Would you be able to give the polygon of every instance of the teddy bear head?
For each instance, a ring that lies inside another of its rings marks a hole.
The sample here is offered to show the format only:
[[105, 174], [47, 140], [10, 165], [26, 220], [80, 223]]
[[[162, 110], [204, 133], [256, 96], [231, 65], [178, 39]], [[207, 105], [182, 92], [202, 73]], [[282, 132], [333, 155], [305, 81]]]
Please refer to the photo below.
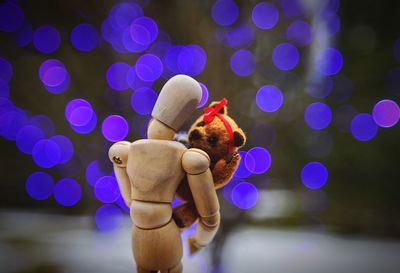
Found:
[[244, 133], [232, 118], [228, 116], [228, 110], [226, 105], [227, 101], [225, 99], [219, 102], [212, 102], [205, 110], [205, 114], [198, 118], [191, 127], [188, 133], [189, 139], [189, 146], [192, 148], [196, 148], [204, 150], [210, 157], [212, 163], [214, 163], [230, 154], [235, 152], [245, 144], [246, 138]]

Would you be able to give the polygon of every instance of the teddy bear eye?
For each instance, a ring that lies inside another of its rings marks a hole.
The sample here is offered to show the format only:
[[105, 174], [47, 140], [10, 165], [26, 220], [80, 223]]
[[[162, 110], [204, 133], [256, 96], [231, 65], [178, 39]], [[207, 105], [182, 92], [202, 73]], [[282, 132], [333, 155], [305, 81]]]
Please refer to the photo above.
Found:
[[210, 136], [207, 140], [210, 145], [215, 146], [218, 141], [218, 136], [214, 135]]
[[205, 122], [203, 121], [201, 121], [197, 123], [196, 126], [199, 127], [203, 127], [205, 124]]

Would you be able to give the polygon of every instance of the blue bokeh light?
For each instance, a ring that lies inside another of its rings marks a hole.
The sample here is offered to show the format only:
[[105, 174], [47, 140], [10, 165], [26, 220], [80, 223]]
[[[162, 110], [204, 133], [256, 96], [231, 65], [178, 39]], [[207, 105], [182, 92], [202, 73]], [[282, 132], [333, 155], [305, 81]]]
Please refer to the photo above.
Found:
[[95, 219], [96, 225], [98, 230], [104, 232], [109, 232], [115, 230], [119, 228], [123, 225], [124, 217], [122, 212], [118, 207], [118, 206], [111, 204], [104, 204], [96, 210]]
[[97, 47], [99, 43], [99, 35], [97, 29], [93, 25], [85, 23], [81, 24], [79, 24], [73, 28], [70, 37], [71, 42], [76, 49], [84, 52], [88, 52], [91, 51]]
[[[246, 151], [238, 151], [239, 155], [240, 153], [241, 159], [239, 165], [234, 174], [234, 177], [239, 178], [246, 178], [252, 175], [252, 174], [248, 169], [246, 166], [245, 161], [245, 160], [247, 153]], [[254, 162], [254, 158], [252, 161], [251, 158], [252, 157], [250, 154], [248, 161], [248, 165], [252, 168], [250, 169], [254, 169], [255, 164]]]
[[302, 3], [301, 0], [281, 0], [281, 5], [286, 17], [291, 18], [299, 17], [303, 15], [304, 15], [305, 11]]
[[379, 101], [373, 108], [372, 115], [374, 120], [378, 125], [382, 127], [387, 128], [391, 127], [397, 124], [400, 118], [400, 109], [398, 104], [392, 100], [387, 99]]
[[93, 161], [87, 165], [85, 173], [86, 179], [89, 184], [93, 186], [94, 186], [97, 180], [104, 176], [104, 174], [101, 169], [100, 166], [100, 162], [97, 160], [95, 160]]
[[30, 124], [36, 126], [42, 130], [46, 137], [49, 137], [53, 135], [55, 129], [53, 121], [48, 117], [44, 115], [37, 115], [30, 118]]
[[273, 28], [277, 23], [279, 19], [279, 14], [278, 10], [275, 6], [274, 4], [269, 3], [265, 2], [261, 2], [256, 5], [253, 9], [252, 14], [252, 19], [255, 25], [259, 28], [264, 30]]
[[15, 34], [15, 41], [17, 46], [20, 47], [24, 47], [26, 46], [32, 41], [34, 33], [32, 26], [30, 24], [26, 24], [20, 28]]
[[66, 207], [72, 206], [78, 203], [81, 198], [82, 192], [82, 190], [78, 182], [73, 179], [69, 178], [64, 178], [57, 182], [57, 183], [54, 188], [54, 196], [57, 202], [58, 203], [63, 206], [68, 206]]
[[203, 71], [206, 64], [207, 57], [204, 49], [197, 45], [194, 44], [183, 47], [178, 56], [177, 60], [177, 64], [179, 69], [179, 73], [180, 73], [192, 76], [197, 76]]
[[109, 67], [106, 74], [107, 81], [108, 83], [111, 88], [118, 91], [122, 91], [128, 89], [129, 87], [127, 80], [127, 74], [130, 67], [127, 63], [121, 62], [116, 62]]
[[11, 64], [4, 58], [0, 57], [0, 79], [6, 82], [10, 81], [13, 75], [13, 69]]
[[142, 115], [146, 115], [151, 113], [158, 97], [157, 93], [152, 89], [150, 88], [144, 87], [138, 89], [132, 94], [131, 99], [131, 105], [134, 110], [139, 114]]
[[48, 25], [44, 25], [36, 29], [34, 33], [33, 41], [35, 48], [39, 51], [43, 53], [49, 54], [54, 52], [59, 48], [61, 41], [60, 35], [57, 29], [52, 26]]
[[274, 112], [278, 110], [281, 106], [283, 102], [283, 95], [279, 88], [273, 85], [265, 85], [259, 89], [256, 95], [256, 102], [258, 106], [262, 111], [267, 112]]
[[130, 33], [132, 40], [139, 44], [140, 45], [148, 46], [150, 44], [155, 41], [158, 35], [158, 27], [154, 20], [148, 17], [143, 16], [134, 20], [130, 26]]
[[248, 76], [254, 73], [256, 65], [256, 59], [252, 52], [251, 52], [247, 50], [240, 49], [233, 54], [230, 60], [230, 66], [233, 72], [237, 75], [242, 77], [247, 76]]
[[159, 60], [163, 60], [166, 53], [171, 46], [171, 43], [167, 41], [156, 41], [148, 50], [147, 52], [151, 54], [155, 55], [161, 59]]
[[[134, 40], [133, 39], [131, 35], [130, 29], [126, 29], [122, 34], [122, 40], [121, 40], [123, 48], [129, 52], [138, 53], [139, 53], [147, 49], [148, 45], [143, 45], [138, 43]], [[118, 41], [119, 40], [115, 39], [113, 41], [113, 46], [117, 51], [121, 53], [126, 53], [119, 50], [117, 50], [115, 46], [116, 46]]]
[[94, 111], [91, 119], [86, 125], [82, 126], [77, 126], [70, 124], [71, 128], [76, 132], [80, 134], [87, 134], [91, 132], [96, 128], [97, 122], [97, 116]]
[[42, 63], [39, 69], [39, 76], [46, 89], [50, 92], [56, 94], [62, 93], [62, 92], [66, 91], [69, 86], [70, 80], [70, 76], [63, 63], [58, 60], [54, 59], [48, 59]]
[[217, 0], [212, 7], [211, 14], [214, 21], [218, 24], [222, 26], [228, 26], [232, 24], [238, 19], [239, 13], [239, 9], [235, 2], [232, 0]]
[[151, 87], [153, 83], [154, 82], [146, 82], [141, 80], [137, 75], [135, 66], [131, 66], [133, 67], [130, 67], [127, 73], [127, 82], [130, 88], [134, 90], [136, 90], [143, 87]]
[[52, 195], [54, 186], [54, 181], [52, 177], [48, 174], [44, 172], [35, 172], [28, 177], [25, 186], [28, 193], [33, 199], [40, 200], [44, 200], [48, 198]]
[[120, 31], [125, 29], [137, 18], [141, 16], [143, 16], [144, 13], [142, 8], [136, 3], [130, 3], [127, 2], [123, 3], [119, 3], [113, 6], [109, 13], [108, 19], [111, 27], [112, 27], [112, 29], [116, 31]]
[[37, 142], [45, 138], [43, 131], [39, 128], [35, 126], [31, 125], [27, 125], [27, 126], [22, 127], [18, 132], [16, 136], [16, 144], [17, 146], [20, 150], [21, 151], [26, 154], [32, 154], [33, 147], [34, 147]]
[[50, 138], [50, 140], [55, 142], [58, 146], [60, 150], [61, 154], [61, 155], [60, 159], [58, 163], [60, 164], [64, 164], [68, 162], [72, 157], [74, 152], [74, 148], [73, 144], [70, 139], [65, 136], [61, 135], [57, 135]]
[[369, 141], [374, 138], [378, 130], [378, 126], [373, 119], [374, 118], [370, 115], [365, 113], [360, 113], [362, 114], [357, 114], [353, 119], [351, 123], [351, 132], [354, 138], [355, 138], [360, 141]]
[[142, 81], [149, 82], [153, 82], [157, 80], [161, 75], [163, 71], [163, 65], [161, 61], [156, 55], [150, 54], [145, 54], [141, 56], [140, 56], [135, 65], [136, 74]]
[[207, 103], [209, 96], [209, 92], [207, 87], [203, 83], [199, 82], [200, 85], [202, 90], [202, 97], [197, 107], [197, 109], [201, 108]]
[[109, 176], [103, 176], [97, 180], [94, 186], [94, 191], [96, 198], [100, 201], [104, 203], [110, 203], [114, 202], [120, 197], [120, 193], [118, 183], [115, 177]]
[[77, 108], [82, 107], [86, 107], [90, 108], [92, 107], [90, 103], [87, 100], [83, 99], [74, 99], [70, 101], [69, 101], [65, 109], [65, 116], [68, 121], [72, 118], [71, 117], [72, 114]]
[[301, 172], [301, 178], [302, 182], [306, 187], [310, 189], [315, 190], [322, 188], [326, 183], [328, 179], [328, 170], [322, 163], [318, 162], [308, 162], [303, 168]]
[[7, 82], [1, 79], [0, 80], [0, 97], [7, 98], [9, 98], [10, 94], [10, 91], [9, 86]]
[[392, 94], [395, 95], [400, 96], [400, 68], [394, 68], [390, 70], [389, 70], [385, 77], [385, 86], [388, 91]]
[[51, 140], [47, 139], [42, 139], [35, 143], [35, 144], [32, 151], [32, 156], [35, 163], [39, 166], [45, 168], [49, 168], [53, 167], [60, 162], [61, 158], [61, 150], [57, 143]]
[[309, 45], [312, 41], [313, 36], [312, 33], [312, 28], [309, 23], [303, 20], [296, 20], [291, 23], [287, 29], [286, 34], [289, 41], [297, 46], [303, 47]]
[[231, 194], [234, 205], [241, 209], [246, 210], [250, 209], [256, 205], [258, 200], [259, 194], [257, 189], [253, 184], [246, 182], [241, 182], [234, 187]]
[[233, 27], [226, 31], [223, 42], [233, 48], [246, 48], [250, 46], [253, 43], [254, 39], [254, 34], [252, 29], [249, 25], [245, 24], [240, 24], [240, 25]]
[[337, 74], [341, 69], [343, 65], [343, 59], [342, 55], [339, 50], [338, 50], [334, 48], [326, 48], [319, 52], [316, 58], [316, 67], [319, 72], [324, 75], [328, 76]]
[[261, 174], [266, 172], [271, 166], [272, 162], [272, 158], [268, 150], [262, 147], [254, 147], [248, 151], [244, 159], [244, 163], [245, 163], [247, 169], [252, 173], [257, 174]]
[[4, 111], [0, 116], [0, 133], [5, 139], [10, 140], [15, 140], [18, 132], [21, 128], [29, 124], [29, 117], [26, 112], [20, 109], [15, 107], [11, 104], [6, 104]]
[[127, 122], [122, 116], [116, 115], [110, 115], [103, 121], [102, 126], [102, 133], [103, 135], [108, 141], [115, 142], [123, 140], [127, 135], [129, 130], [129, 126]]
[[282, 43], [275, 47], [272, 54], [272, 60], [275, 66], [280, 70], [285, 70], [283, 71], [291, 70], [296, 67], [299, 61], [300, 57], [299, 51], [296, 47], [289, 43]]
[[4, 3], [0, 3], [0, 31], [9, 32], [13, 32], [19, 29], [23, 25], [24, 21], [24, 13], [22, 9], [17, 5], [9, 1]]
[[320, 130], [326, 128], [330, 123], [332, 119], [332, 114], [331, 110], [327, 104], [319, 102], [315, 102], [315, 103], [310, 104], [306, 109], [304, 113], [304, 118], [306, 122], [309, 127], [315, 130]]

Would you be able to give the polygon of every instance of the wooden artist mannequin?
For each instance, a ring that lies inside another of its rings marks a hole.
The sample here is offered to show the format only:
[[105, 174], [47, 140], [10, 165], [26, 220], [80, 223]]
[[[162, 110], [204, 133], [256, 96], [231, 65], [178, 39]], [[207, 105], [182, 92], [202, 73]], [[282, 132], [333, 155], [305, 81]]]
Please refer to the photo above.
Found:
[[218, 229], [220, 220], [219, 205], [211, 173], [209, 168], [210, 159], [206, 152], [199, 149], [188, 149], [180, 143], [172, 140], [175, 134], [194, 111], [202, 96], [201, 86], [189, 76], [177, 75], [169, 80], [162, 89], [153, 110], [147, 133], [149, 139], [142, 139], [131, 143], [123, 141], [114, 144], [110, 149], [109, 153], [123, 198], [130, 209], [130, 215], [133, 222], [132, 233], [132, 247], [137, 266], [137, 272], [182, 272], [182, 244], [179, 230], [172, 218], [172, 203], [178, 186], [182, 179], [186, 175], [200, 217], [195, 235], [189, 239], [189, 248], [191, 253], [195, 252], [212, 241]]

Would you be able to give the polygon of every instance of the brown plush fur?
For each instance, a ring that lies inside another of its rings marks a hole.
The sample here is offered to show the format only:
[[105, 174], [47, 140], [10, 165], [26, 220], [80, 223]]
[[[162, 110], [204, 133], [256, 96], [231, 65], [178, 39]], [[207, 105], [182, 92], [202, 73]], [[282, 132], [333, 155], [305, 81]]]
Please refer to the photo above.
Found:
[[[223, 187], [230, 181], [240, 162], [240, 156], [237, 150], [245, 144], [246, 138], [244, 133], [232, 118], [227, 115], [227, 108], [226, 106], [218, 112], [228, 121], [231, 126], [234, 133], [234, 150], [231, 154], [228, 151], [230, 141], [228, 133], [223, 122], [217, 117], [209, 124], [203, 123], [203, 115], [198, 118], [191, 127], [188, 133], [189, 137], [189, 147], [201, 149], [207, 153], [210, 157], [211, 161], [210, 167], [213, 177], [215, 188], [219, 189]], [[198, 215], [188, 183], [185, 178], [180, 184], [177, 193], [180, 199], [186, 202], [174, 209], [174, 219], [179, 227], [186, 228], [193, 224], [197, 220]], [[212, 102], [209, 107], [213, 107], [219, 102]]]

